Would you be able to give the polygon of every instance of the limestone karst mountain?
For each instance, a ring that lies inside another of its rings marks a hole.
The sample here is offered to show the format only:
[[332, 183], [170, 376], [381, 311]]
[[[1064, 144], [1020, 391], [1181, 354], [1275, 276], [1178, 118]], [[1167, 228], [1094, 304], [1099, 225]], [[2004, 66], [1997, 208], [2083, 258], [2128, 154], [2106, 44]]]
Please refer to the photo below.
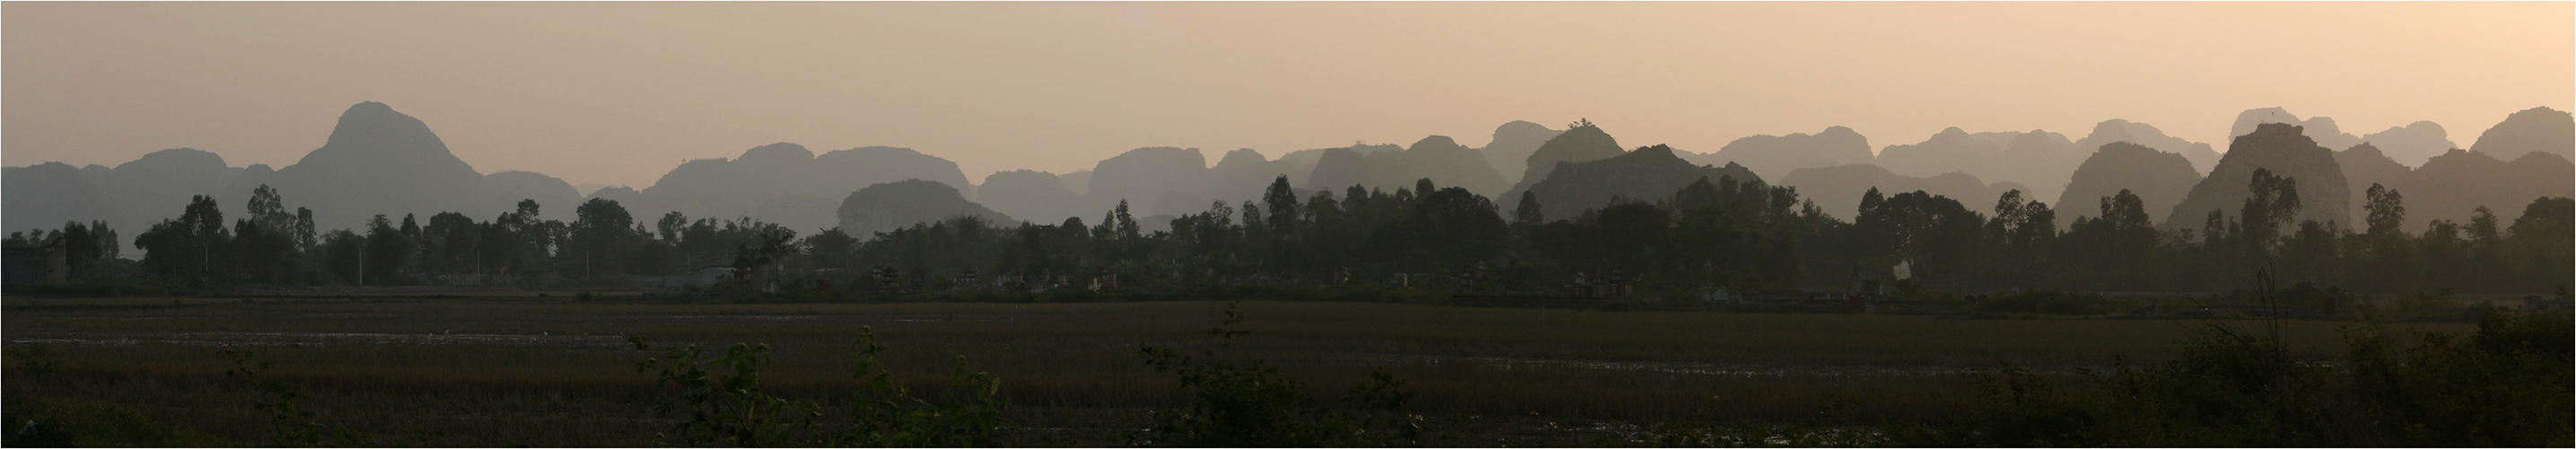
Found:
[[[2414, 169], [2386, 155], [2383, 149], [2372, 143], [2366, 142], [2334, 153], [2334, 158], [2344, 173], [2351, 198], [2367, 200], [2366, 191], [2374, 184], [2401, 191], [2410, 197], [2409, 203], [2419, 202], [2412, 197], [2419, 193], [2416, 187]], [[2411, 215], [2407, 220], [2411, 229], [2421, 229], [2423, 221]], [[2356, 208], [2352, 217], [2347, 218], [2348, 223], [2367, 215]], [[2415, 204], [2408, 204], [2412, 210]]]
[[1582, 162], [1609, 158], [1626, 153], [1613, 137], [1588, 121], [1582, 121], [1574, 124], [1533, 151], [1526, 159], [1526, 169], [1515, 185], [1501, 196], [1510, 200], [1497, 200], [1498, 204], [1516, 201], [1520, 193], [1541, 181], [1561, 163]]
[[[93, 180], [113, 197], [119, 208], [146, 215], [125, 217], [114, 226], [127, 235], [138, 234], [158, 217], [148, 216], [154, 213], [176, 215], [194, 195], [217, 195], [243, 172], [243, 168], [227, 166], [223, 157], [214, 153], [188, 148], [180, 148], [153, 152], [100, 174]], [[232, 209], [247, 207], [243, 205], [231, 205]]]
[[1917, 144], [1890, 145], [1878, 154], [1875, 164], [1899, 175], [1914, 177], [1926, 177], [1955, 172], [1967, 174], [1991, 182], [2007, 182], [2027, 186], [2023, 193], [2040, 198], [2054, 198], [2061, 192], [2067, 178], [2089, 153], [2077, 150], [2077, 146], [2061, 134], [2043, 130], [1970, 133], [1952, 126]]
[[1492, 169], [1503, 178], [1506, 184], [1520, 184], [1520, 177], [1526, 172], [1529, 155], [1562, 132], [1536, 123], [1525, 121], [1512, 121], [1499, 126], [1485, 146], [1478, 148], [1478, 152], [1483, 154]]
[[2446, 130], [2439, 124], [2428, 121], [2418, 121], [2402, 127], [2392, 127], [2383, 131], [2362, 136], [2362, 141], [2370, 145], [2394, 162], [2410, 167], [2420, 167], [2426, 160], [2460, 147], [2449, 139]]
[[[11, 167], [0, 173], [0, 224], [5, 226], [4, 232], [23, 232], [33, 229], [59, 229], [68, 221], [86, 222], [115, 219], [120, 216], [115, 201], [106, 190], [99, 187], [79, 169], [56, 161], [25, 167]], [[138, 233], [119, 228], [119, 234], [127, 240]]]
[[[1271, 160], [1256, 150], [1246, 148], [1228, 152], [1210, 171], [1204, 187], [1199, 191], [1211, 200], [1235, 203], [1259, 199], [1269, 184], [1279, 177], [1286, 176], [1294, 182], [1303, 182], [1307, 174], [1301, 174], [1290, 160]], [[1096, 218], [1098, 211], [1091, 211], [1087, 219]]]
[[2220, 156], [2209, 144], [2189, 141], [2178, 137], [2168, 136], [2161, 130], [2151, 125], [2119, 119], [2111, 119], [2098, 123], [2087, 137], [2075, 142], [2077, 150], [2096, 149], [2113, 142], [2126, 142], [2144, 146], [2160, 151], [2180, 155], [2189, 161], [2196, 174], [2205, 173], [2216, 164]]
[[2089, 156], [2090, 152], [2080, 151], [2065, 135], [2041, 130], [2015, 134], [2002, 145], [2002, 151], [1995, 158], [1966, 171], [1990, 182], [2008, 182], [2026, 186], [2025, 194], [2034, 198], [2055, 198], [2062, 193], [2074, 170]]
[[1714, 153], [1685, 154], [1685, 158], [1702, 165], [1740, 164], [1769, 179], [1781, 179], [1796, 169], [1874, 163], [1874, 155], [1866, 137], [1847, 127], [1833, 126], [1814, 134], [1794, 133], [1785, 136], [1757, 135], [1738, 138]]
[[1957, 127], [1949, 127], [1919, 143], [1888, 145], [1878, 154], [1873, 164], [1897, 174], [1909, 176], [1930, 176], [1954, 172], [1964, 172], [1978, 163], [1989, 160], [2002, 153], [2001, 139], [1981, 139]]
[[979, 187], [979, 202], [992, 209], [1023, 221], [1038, 223], [1057, 223], [1066, 218], [1093, 216], [1097, 212], [1086, 209], [1081, 197], [1066, 187], [1059, 176], [1041, 171], [1017, 170], [995, 173], [987, 176]]
[[837, 207], [838, 227], [844, 232], [862, 238], [916, 224], [941, 220], [962, 215], [981, 217], [998, 227], [1015, 226], [1018, 222], [1013, 218], [968, 200], [954, 188], [939, 182], [911, 179], [868, 186], [848, 194]]
[[1203, 186], [1209, 170], [1205, 157], [1198, 148], [1147, 147], [1134, 149], [1097, 163], [1092, 173], [1086, 195], [1087, 210], [1104, 211], [1111, 209], [1121, 200], [1129, 202], [1132, 209], [1144, 207], [1167, 192], [1197, 189]]
[[1372, 165], [1368, 162], [1368, 157], [1350, 149], [1336, 148], [1323, 151], [1317, 161], [1314, 168], [1303, 182], [1295, 184], [1313, 188], [1319, 187], [1328, 189], [1367, 184], [1372, 177]]
[[2319, 116], [2302, 119], [2281, 107], [2252, 109], [2242, 112], [2231, 125], [2229, 137], [2239, 137], [2255, 132], [2260, 124], [2271, 123], [2287, 124], [2301, 127], [2305, 135], [2320, 147], [2331, 149], [2349, 148], [2361, 142], [2362, 138], [2346, 133], [2339, 129], [2335, 120], [2329, 117]]
[[[1683, 159], [1668, 145], [1654, 145], [1604, 159], [1563, 163], [1527, 191], [1536, 195], [1548, 220], [1570, 219], [1586, 211], [1611, 205], [1615, 197], [1644, 203], [1665, 200], [1683, 187], [1704, 178], [1717, 182], [1730, 178], [1739, 183], [1763, 182], [1758, 175], [1743, 166], [1732, 164], [1722, 167], [1695, 165]], [[1514, 195], [1502, 203], [1518, 204], [1519, 196]]]
[[1488, 163], [1481, 153], [1459, 144], [1447, 136], [1432, 135], [1417, 141], [1403, 151], [1392, 154], [1393, 158], [1403, 163], [1407, 172], [1395, 179], [1381, 179], [1380, 182], [1411, 183], [1405, 179], [1431, 179], [1436, 185], [1461, 187], [1479, 195], [1494, 196], [1502, 194], [1510, 185]]
[[2576, 159], [2576, 117], [2567, 112], [2544, 107], [2537, 107], [2510, 114], [2505, 120], [2482, 132], [2470, 150], [2487, 154], [2497, 159], [2508, 160], [2518, 159], [2528, 152], [2545, 152], [2557, 155], [2560, 159]]
[[1087, 195], [1089, 186], [1089, 182], [1091, 171], [1086, 169], [1071, 172], [1059, 175], [1058, 176], [1068, 189], [1072, 190], [1076, 195]]
[[2204, 226], [2207, 213], [2222, 210], [2230, 220], [2237, 220], [2243, 201], [2250, 195], [2249, 184], [2256, 169], [2267, 169], [2275, 175], [2296, 179], [2296, 191], [2302, 206], [2293, 222], [2312, 220], [2347, 229], [2351, 222], [2351, 190], [2332, 152], [2311, 139], [2301, 126], [2281, 123], [2263, 123], [2252, 132], [2235, 138], [2219, 164], [2170, 211], [2160, 227], [2167, 229], [2197, 229]]
[[1356, 185], [1389, 191], [1412, 187], [1417, 180], [1428, 179], [1441, 186], [1462, 187], [1481, 195], [1499, 195], [1505, 187], [1500, 176], [1490, 169], [1481, 155], [1445, 136], [1435, 135], [1419, 140], [1410, 148], [1398, 151], [1382, 151], [1364, 152], [1350, 148], [1325, 150], [1304, 182], [1294, 184], [1301, 188], [1322, 189], [1341, 189]]
[[909, 179], [922, 179], [945, 184], [962, 192], [972, 192], [973, 186], [953, 162], [906, 148], [876, 146], [839, 150], [818, 155], [794, 143], [778, 143], [747, 149], [740, 157], [691, 160], [678, 166], [641, 191], [639, 201], [623, 206], [638, 216], [657, 216], [670, 210], [695, 218], [727, 218], [748, 215], [769, 220], [806, 232], [832, 225], [828, 214], [798, 208], [818, 204], [828, 207], [831, 200], [870, 185]]
[[1138, 208], [1131, 204], [1131, 211], [1143, 211], [1146, 215], [1173, 217], [1205, 211], [1211, 208], [1212, 201], [1206, 197], [1187, 191], [1167, 191], [1150, 203], [1144, 203], [1143, 207]]
[[2070, 226], [2077, 217], [2102, 217], [2101, 198], [2115, 196], [2120, 190], [2128, 190], [2139, 198], [2146, 211], [2154, 213], [2172, 210], [2202, 177], [2185, 156], [2126, 141], [2115, 141], [2101, 146], [2072, 173], [2066, 188], [2053, 204], [2059, 227]]
[[797, 193], [785, 196], [770, 198], [751, 208], [747, 215], [806, 233], [837, 226], [836, 201], [816, 193]]
[[[571, 184], [561, 179], [539, 173], [522, 171], [503, 171], [486, 175], [481, 185], [483, 205], [475, 210], [480, 211], [510, 210], [521, 200], [535, 200], [542, 206], [573, 207], [585, 198]], [[436, 212], [417, 212], [423, 215], [434, 215]]]
[[[353, 227], [378, 214], [399, 217], [407, 213], [430, 214], [439, 211], [464, 211], [475, 216], [486, 204], [479, 187], [485, 176], [455, 156], [422, 120], [400, 113], [385, 104], [371, 101], [356, 104], [343, 113], [325, 144], [292, 165], [277, 170], [268, 184], [279, 190], [291, 207], [308, 207], [314, 211], [317, 226], [326, 230]], [[243, 203], [247, 198], [229, 198], [224, 203]]]
[[[1358, 142], [1351, 146], [1335, 148], [1322, 148], [1293, 151], [1281, 156], [1276, 161], [1286, 168], [1285, 175], [1300, 189], [1307, 187], [1302, 181], [1312, 178], [1314, 173], [1322, 163], [1323, 156], [1334, 150], [1348, 151], [1364, 157], [1373, 155], [1403, 151], [1404, 147], [1394, 144], [1370, 144], [1363, 142]], [[1264, 180], [1262, 185], [1266, 187], [1268, 180]]]
[[1803, 199], [1811, 201], [1827, 214], [1845, 220], [1850, 220], [1857, 216], [1862, 198], [1869, 189], [1876, 188], [1886, 196], [1901, 192], [1921, 191], [1954, 199], [1973, 210], [1990, 214], [1995, 201], [2002, 193], [2012, 190], [2029, 191], [2021, 185], [2010, 183], [1988, 183], [1970, 174], [1952, 172], [1930, 177], [1916, 177], [1900, 175], [1878, 166], [1865, 164], [1852, 164], [1843, 166], [1811, 168], [1795, 170], [1782, 180], [1780, 185], [1795, 187]]
[[[2542, 196], [2568, 197], [2576, 192], [2576, 164], [2548, 152], [2527, 152], [2512, 161], [2499, 160], [2486, 153], [2456, 149], [2428, 160], [2422, 167], [2410, 169], [2376, 153], [2377, 149], [2365, 144], [2336, 154], [2337, 163], [2343, 164], [2355, 198], [2363, 198], [2361, 193], [2374, 182], [2401, 193], [2408, 213], [2403, 224], [2408, 232], [2421, 232], [2434, 220], [2447, 220], [2457, 223], [2468, 223], [2476, 207], [2485, 206], [2502, 218], [2515, 216], [2523, 206]], [[2353, 219], [2362, 218], [2362, 212], [2355, 207]]]

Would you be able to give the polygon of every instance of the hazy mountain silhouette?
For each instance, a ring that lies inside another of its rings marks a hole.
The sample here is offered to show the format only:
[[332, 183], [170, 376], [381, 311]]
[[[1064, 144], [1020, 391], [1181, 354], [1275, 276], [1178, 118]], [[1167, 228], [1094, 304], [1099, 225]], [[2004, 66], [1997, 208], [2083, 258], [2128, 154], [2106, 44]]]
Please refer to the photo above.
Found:
[[2436, 218], [2466, 224], [2477, 206], [2486, 206], [2500, 217], [2519, 216], [2523, 208], [2540, 196], [2568, 197], [2576, 194], [2576, 164], [2557, 154], [2545, 151], [2526, 152], [2508, 162], [2499, 160], [2490, 153], [2455, 150], [2429, 160], [2414, 172], [2413, 190], [2404, 190], [2409, 226], [2420, 226]]
[[1536, 123], [1525, 121], [1512, 121], [1499, 126], [1493, 133], [1487, 145], [1477, 150], [1483, 154], [1491, 168], [1500, 176], [1504, 177], [1504, 183], [1514, 185], [1521, 184], [1521, 177], [1526, 173], [1529, 155], [1562, 132]]
[[[629, 212], [640, 221], [646, 216], [658, 220], [660, 215], [639, 211], [636, 207], [644, 203], [641, 192], [630, 187], [622, 186], [615, 186], [600, 189], [591, 193], [584, 199], [603, 199], [620, 202], [621, 206], [629, 208]], [[696, 218], [715, 218], [713, 217], [692, 217]]]
[[2447, 138], [2447, 131], [2439, 124], [2428, 121], [2418, 121], [2402, 127], [2392, 127], [2383, 131], [2362, 136], [2362, 140], [2395, 162], [2410, 167], [2420, 166], [2429, 159], [2460, 147]]
[[979, 188], [979, 202], [992, 209], [1023, 221], [1039, 223], [1058, 223], [1069, 217], [1081, 217], [1097, 215], [1085, 207], [1082, 198], [1066, 187], [1058, 175], [1030, 170], [1016, 170], [989, 174]]
[[[1540, 182], [1561, 163], [1592, 161], [1618, 156], [1625, 153], [1612, 136], [1587, 121], [1578, 123], [1544, 143], [1526, 158], [1526, 169], [1518, 182], [1501, 197], [1516, 202], [1520, 192], [1529, 190], [1532, 186]], [[1499, 199], [1498, 204], [1508, 202]]]
[[[1294, 182], [1302, 182], [1307, 175], [1302, 173], [1288, 160], [1271, 160], [1256, 150], [1246, 148], [1230, 151], [1211, 169], [1205, 185], [1200, 191], [1211, 199], [1237, 203], [1249, 200], [1257, 200], [1272, 181], [1281, 176], [1288, 176]], [[1095, 218], [1100, 211], [1089, 211], [1092, 216], [1085, 219]]]
[[581, 195], [586, 197], [600, 190], [612, 186], [596, 183], [579, 183], [572, 186]]
[[[2215, 166], [2220, 156], [2209, 144], [2193, 142], [2177, 137], [2169, 136], [2155, 126], [2119, 119], [2110, 119], [2097, 124], [2090, 134], [2074, 143], [2077, 149], [2098, 149], [2105, 145], [2116, 142], [2127, 142], [2152, 148], [2158, 151], [2177, 154], [2189, 161], [2196, 175], [2206, 173]], [[2058, 214], [2063, 218], [2067, 214]]]
[[[1683, 159], [1668, 145], [1656, 145], [1604, 159], [1563, 163], [1528, 190], [1536, 195], [1548, 220], [1570, 219], [1589, 209], [1597, 209], [1610, 205], [1615, 197], [1644, 203], [1665, 200], [1684, 187], [1703, 178], [1716, 182], [1729, 177], [1740, 183], [1762, 182], [1761, 177], [1741, 165], [1732, 164], [1722, 167], [1695, 165]], [[1520, 196], [1511, 195], [1509, 200], [1516, 203]]]
[[1091, 171], [1086, 169], [1058, 175], [1059, 178], [1066, 187], [1078, 195], [1086, 195], [1088, 191]]
[[1815, 134], [1795, 133], [1784, 136], [1758, 135], [1739, 138], [1727, 144], [1717, 152], [1685, 154], [1684, 158], [1703, 165], [1741, 164], [1770, 179], [1781, 179], [1796, 169], [1874, 163], [1874, 156], [1866, 137], [1844, 126], [1832, 126]]
[[2212, 210], [2224, 211], [2229, 220], [2238, 220], [2244, 200], [2250, 195], [2249, 184], [2256, 169], [2267, 169], [2276, 175], [2296, 179], [2296, 190], [2302, 206], [2293, 222], [2310, 220], [2350, 228], [2351, 190], [2332, 151], [2318, 145], [2300, 126], [2280, 123], [2263, 123], [2248, 134], [2236, 137], [2220, 162], [2210, 175], [2193, 187], [2188, 195], [2168, 213], [2162, 227], [2168, 229], [2199, 229], [2204, 226], [2207, 214]]
[[[243, 199], [241, 204], [221, 204], [228, 215], [238, 210], [247, 213], [247, 200], [259, 186], [268, 185], [274, 179], [276, 171], [267, 164], [252, 164], [240, 170], [216, 197], [223, 199]], [[285, 199], [288, 207], [297, 207], [298, 203], [293, 199]]]
[[[2364, 198], [2363, 193], [2373, 182], [2403, 193], [2407, 214], [2404, 224], [2409, 232], [2422, 232], [2432, 220], [2448, 220], [2458, 223], [2467, 223], [2476, 207], [2486, 206], [2501, 217], [2512, 216], [2533, 199], [2543, 196], [2568, 196], [2576, 193], [2576, 164], [2548, 152], [2529, 152], [2509, 162], [2497, 159], [2486, 153], [2455, 149], [2430, 159], [2420, 168], [2410, 169], [2381, 154], [2369, 143], [2336, 153], [2337, 163], [2342, 164], [2355, 198]], [[2362, 218], [2362, 211], [2354, 210], [2353, 221]]]
[[[422, 120], [397, 112], [383, 103], [368, 101], [353, 105], [341, 116], [326, 143], [294, 164], [277, 170], [268, 184], [279, 190], [289, 206], [312, 208], [318, 228], [335, 229], [358, 226], [375, 214], [399, 217], [407, 213], [433, 214], [439, 211], [482, 211], [485, 202], [478, 187], [485, 176], [455, 156]], [[248, 197], [224, 199], [225, 204], [245, 203]], [[157, 212], [161, 216], [176, 216], [178, 211]]]
[[[678, 166], [641, 192], [640, 202], [624, 206], [638, 216], [655, 216], [675, 210], [694, 218], [724, 218], [749, 215], [807, 231], [831, 226], [830, 201], [870, 185], [909, 179], [921, 179], [942, 183], [962, 192], [972, 192], [972, 185], [953, 162], [905, 148], [874, 146], [835, 151], [819, 155], [794, 143], [778, 143], [747, 149], [740, 157], [691, 160]], [[795, 207], [821, 205], [824, 209], [804, 210]]]
[[1332, 188], [1366, 184], [1371, 177], [1371, 166], [1366, 157], [1355, 151], [1344, 148], [1336, 148], [1324, 150], [1310, 173], [1301, 185], [1311, 188]]
[[1186, 191], [1167, 191], [1141, 209], [1135, 209], [1131, 203], [1131, 210], [1145, 212], [1145, 215], [1175, 217], [1186, 214], [1196, 213], [1208, 210], [1213, 202], [1209, 198]]
[[2139, 198], [2148, 213], [2172, 210], [2202, 177], [2188, 159], [2181, 155], [2126, 141], [2115, 141], [2101, 146], [2072, 173], [2066, 188], [2053, 204], [2059, 227], [2070, 226], [2077, 217], [2102, 217], [2100, 198], [2115, 196], [2120, 190], [2128, 190]]
[[1380, 179], [1379, 182], [1409, 183], [1413, 180], [1429, 178], [1437, 185], [1461, 187], [1480, 195], [1492, 196], [1499, 195], [1510, 186], [1489, 164], [1482, 153], [1459, 144], [1449, 137], [1434, 135], [1419, 140], [1403, 151], [1389, 154], [1404, 165], [1406, 172], [1394, 179]]
[[[2348, 148], [2361, 142], [2361, 138], [2342, 131], [2332, 118], [2323, 116], [2312, 117], [2302, 120], [2282, 107], [2271, 107], [2246, 110], [2241, 113], [2231, 125], [2230, 138], [2241, 137], [2256, 131], [2259, 125], [2267, 123], [2287, 124], [2301, 127], [2306, 135], [2318, 146], [2329, 149]], [[2194, 217], [2200, 219], [2206, 217]]]
[[1013, 218], [968, 200], [953, 187], [940, 182], [912, 179], [868, 186], [848, 194], [837, 209], [838, 225], [841, 230], [854, 236], [868, 236], [909, 226], [964, 215], [983, 217], [997, 226], [1015, 226], [1018, 222]]
[[1966, 173], [1952, 172], [1926, 178], [1900, 175], [1878, 166], [1865, 164], [1853, 164], [1833, 167], [1806, 168], [1793, 171], [1781, 181], [1781, 185], [1795, 187], [1803, 198], [1813, 202], [1828, 214], [1846, 220], [1857, 217], [1861, 201], [1867, 191], [1875, 187], [1884, 195], [1916, 191], [1945, 196], [1958, 201], [1972, 210], [1990, 213], [1995, 200], [2008, 190], [2028, 190], [2019, 184], [2004, 182], [1990, 184]]
[[2501, 122], [2483, 132], [2470, 149], [2500, 159], [2516, 159], [2529, 152], [2545, 152], [2557, 155], [2561, 159], [2576, 159], [2576, 116], [2543, 106], [2513, 113]]
[[747, 214], [752, 217], [809, 233], [818, 230], [833, 227], [838, 224], [837, 204], [833, 199], [812, 193], [800, 193], [785, 196], [770, 198], [753, 207]]
[[1981, 139], [1956, 127], [1949, 127], [1919, 143], [1889, 145], [1876, 156], [1874, 164], [1896, 174], [1911, 176], [1929, 176], [1954, 172], [1966, 172], [1970, 168], [1987, 161], [2002, 153], [2002, 144], [1994, 139]]
[[1507, 185], [1487, 166], [1483, 156], [1448, 137], [1434, 135], [1417, 141], [1411, 148], [1395, 151], [1366, 151], [1361, 148], [1324, 149], [1306, 180], [1296, 185], [1302, 188], [1323, 189], [1341, 189], [1356, 185], [1391, 191], [1413, 187], [1416, 181], [1426, 178], [1443, 187], [1462, 187], [1481, 195], [1499, 195]]
[[1087, 210], [1102, 211], [1112, 209], [1121, 199], [1131, 202], [1131, 209], [1144, 206], [1161, 197], [1164, 192], [1195, 189], [1203, 186], [1209, 170], [1204, 155], [1197, 148], [1148, 147], [1134, 149], [1097, 163], [1092, 172], [1086, 196]]
[[[584, 197], [569, 183], [561, 179], [539, 173], [522, 171], [503, 171], [484, 176], [481, 186], [483, 203], [476, 211], [488, 211], [511, 210], [520, 200], [535, 200], [542, 206], [564, 207], [568, 209], [578, 204]], [[437, 213], [430, 211], [419, 211], [420, 214], [429, 215]]]
[[1967, 174], [1986, 181], [2021, 185], [2025, 194], [2035, 198], [2053, 198], [2061, 194], [2067, 179], [2089, 153], [2081, 151], [2062, 134], [2042, 130], [1969, 133], [1952, 126], [1917, 144], [1888, 146], [1877, 155], [1876, 164], [1895, 174], [1912, 177], [1925, 177], [1956, 172]]
[[2053, 198], [2061, 195], [2074, 171], [2092, 153], [2081, 150], [2063, 134], [2039, 130], [2015, 134], [2002, 145], [2002, 151], [1997, 157], [1966, 172], [1992, 182], [2007, 182], [2028, 186], [2025, 195], [2034, 198]]
[[[94, 185], [106, 192], [113, 201], [112, 206], [120, 216], [107, 220], [123, 235], [138, 235], [160, 219], [179, 214], [193, 197], [199, 195], [222, 197], [229, 185], [243, 173], [243, 168], [227, 166], [221, 155], [189, 148], [179, 148], [153, 152], [107, 170], [85, 170]], [[229, 204], [224, 206], [227, 214], [236, 214], [247, 208], [245, 204]]]
[[[56, 161], [27, 167], [10, 167], [0, 172], [0, 222], [6, 222], [1, 232], [22, 232], [34, 229], [59, 229], [68, 221], [115, 220], [120, 216], [116, 201], [106, 190], [99, 187], [80, 169]], [[120, 235], [129, 240], [138, 233], [118, 226]]]
[[[2420, 202], [2414, 169], [2386, 155], [2384, 150], [2373, 143], [2366, 142], [2334, 153], [2334, 158], [2343, 171], [2349, 190], [2349, 198], [2366, 201], [2366, 192], [2372, 184], [2379, 184], [2388, 188], [2397, 189], [2406, 195], [2410, 213], [2406, 221], [2410, 229], [2421, 229], [2424, 217], [2413, 216]], [[2353, 216], [2346, 218], [2347, 222], [2355, 222], [2364, 217], [2365, 213], [2355, 210]]]

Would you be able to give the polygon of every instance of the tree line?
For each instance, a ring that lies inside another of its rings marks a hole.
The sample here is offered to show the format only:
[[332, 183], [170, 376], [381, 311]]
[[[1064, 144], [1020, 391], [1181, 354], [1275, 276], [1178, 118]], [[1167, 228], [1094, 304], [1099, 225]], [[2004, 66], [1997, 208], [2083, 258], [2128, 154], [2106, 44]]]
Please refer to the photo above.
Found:
[[461, 285], [617, 287], [639, 276], [693, 276], [699, 280], [785, 282], [821, 280], [863, 288], [996, 288], [1091, 287], [1108, 277], [1119, 287], [1380, 285], [1487, 293], [1566, 294], [1583, 285], [1624, 284], [1635, 291], [1676, 295], [1717, 288], [1890, 291], [2039, 289], [2206, 293], [2249, 288], [2253, 272], [2267, 272], [2279, 280], [2379, 293], [2548, 291], [2569, 283], [2576, 208], [2566, 197], [2538, 197], [2509, 222], [2483, 206], [2467, 224], [2435, 219], [2422, 233], [2406, 233], [2404, 193], [2374, 185], [2367, 192], [2362, 224], [2291, 222], [2302, 206], [2293, 179], [2259, 169], [2248, 182], [2251, 193], [2234, 215], [2213, 211], [2197, 229], [2159, 229], [2131, 191], [2099, 199], [2103, 213], [2058, 229], [2055, 208], [2011, 190], [1998, 197], [1990, 215], [1971, 209], [1959, 200], [1923, 192], [1865, 193], [1859, 213], [1848, 221], [1826, 214], [1790, 188], [1724, 178], [1699, 180], [1660, 199], [1620, 199], [1572, 217], [1546, 217], [1535, 194], [1523, 193], [1508, 211], [1485, 197], [1423, 179], [1410, 188], [1300, 191], [1281, 176], [1259, 198], [1173, 218], [1168, 230], [1145, 231], [1123, 201], [1099, 219], [1009, 225], [963, 216], [860, 237], [829, 228], [809, 235], [753, 219], [694, 219], [673, 211], [648, 224], [637, 220], [616, 201], [596, 198], [575, 206], [571, 222], [542, 218], [534, 200], [485, 221], [449, 211], [428, 218], [376, 216], [363, 227], [316, 233], [309, 210], [286, 211], [280, 192], [263, 185], [253, 193], [246, 217], [227, 223], [212, 198], [196, 196], [184, 210], [134, 238], [141, 261], [118, 259], [116, 236], [100, 222], [10, 234], [9, 247], [65, 252], [75, 277], [153, 282], [196, 290], [248, 285]]

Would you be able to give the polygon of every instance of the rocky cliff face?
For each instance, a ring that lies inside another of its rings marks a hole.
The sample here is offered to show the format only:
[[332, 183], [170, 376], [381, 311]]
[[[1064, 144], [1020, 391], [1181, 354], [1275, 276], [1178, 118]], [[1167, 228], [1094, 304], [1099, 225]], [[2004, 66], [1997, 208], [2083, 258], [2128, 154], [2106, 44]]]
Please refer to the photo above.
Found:
[[[1563, 163], [1528, 190], [1536, 195], [1549, 221], [1576, 217], [1584, 211], [1606, 207], [1616, 198], [1642, 202], [1665, 201], [1683, 187], [1704, 178], [1716, 183], [1728, 177], [1739, 183], [1762, 183], [1761, 177], [1745, 167], [1732, 164], [1722, 167], [1695, 165], [1681, 158], [1669, 146], [1657, 145], [1612, 157], [1589, 161]], [[1519, 195], [1497, 203], [1517, 204]]]
[[2204, 225], [2207, 213], [2214, 210], [2223, 211], [2232, 220], [2237, 219], [2244, 200], [2250, 195], [2249, 184], [2256, 169], [2267, 169], [2276, 175], [2294, 179], [2302, 207], [2294, 221], [2312, 220], [2348, 229], [2351, 222], [2352, 192], [2333, 153], [2313, 140], [2301, 126], [2278, 123], [2263, 123], [2250, 133], [2235, 138], [2223, 158], [2210, 175], [2194, 186], [2188, 195], [2168, 213], [2162, 227], [2169, 229], [2198, 229]]
[[2171, 211], [2202, 177], [2189, 160], [2182, 155], [2158, 150], [2144, 145], [2120, 141], [2103, 145], [2074, 171], [2066, 188], [2054, 204], [2059, 226], [2070, 226], [2077, 217], [2102, 217], [2100, 199], [2113, 196], [2124, 189], [2139, 197], [2147, 212]]

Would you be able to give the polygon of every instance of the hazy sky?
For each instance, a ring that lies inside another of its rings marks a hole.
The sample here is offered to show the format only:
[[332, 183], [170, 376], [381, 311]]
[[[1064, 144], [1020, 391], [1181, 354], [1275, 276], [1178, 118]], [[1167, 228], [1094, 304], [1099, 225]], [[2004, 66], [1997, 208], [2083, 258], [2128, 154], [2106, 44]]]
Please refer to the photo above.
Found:
[[2576, 3], [863, 3], [295, 3], [5, 3], [0, 15], [0, 164], [117, 164], [163, 148], [190, 147], [222, 153], [231, 164], [290, 164], [324, 142], [338, 113], [359, 100], [381, 101], [427, 122], [459, 156], [483, 172], [530, 169], [580, 183], [645, 186], [687, 158], [733, 157], [758, 144], [795, 141], [819, 152], [869, 145], [904, 146], [956, 161], [976, 180], [993, 171], [1028, 168], [1067, 173], [1136, 146], [1196, 146], [1214, 156], [1245, 146], [1275, 157], [1287, 151], [1448, 135], [1476, 147], [1506, 120], [1530, 120], [1555, 127], [1586, 116], [1630, 146], [1663, 143], [1707, 153], [1738, 137], [1852, 126], [1878, 146], [1919, 141], [1947, 126], [1977, 131], [2047, 129], [2079, 138], [2101, 119], [2126, 118], [2221, 147], [2236, 112], [2279, 105], [2303, 116], [2329, 115], [2356, 136], [2422, 119], [2441, 122], [2461, 146], [2514, 110], [2576, 103]]

